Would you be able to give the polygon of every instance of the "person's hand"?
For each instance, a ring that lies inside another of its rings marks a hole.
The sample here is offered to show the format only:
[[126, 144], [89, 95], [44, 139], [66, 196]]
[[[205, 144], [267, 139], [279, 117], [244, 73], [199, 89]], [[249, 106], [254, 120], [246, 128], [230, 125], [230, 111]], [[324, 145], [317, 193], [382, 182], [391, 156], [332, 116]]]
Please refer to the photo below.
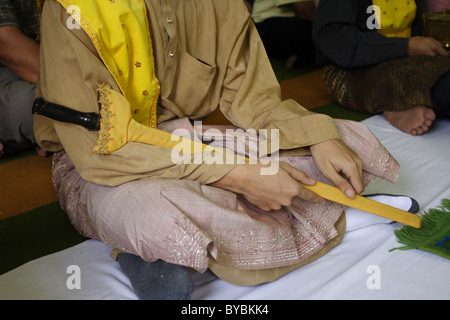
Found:
[[445, 49], [440, 42], [432, 38], [428, 37], [417, 36], [409, 39], [407, 50], [407, 55], [411, 56], [418, 55], [423, 55], [434, 56], [438, 55], [443, 56], [447, 56], [450, 54]]
[[310, 147], [314, 161], [316, 166], [323, 175], [334, 183], [334, 185], [338, 188], [350, 198], [364, 191], [364, 185], [362, 175], [362, 162], [358, 155], [343, 142], [340, 140], [330, 140], [312, 146]]
[[278, 210], [283, 206], [289, 206], [292, 202], [294, 198], [299, 197], [305, 200], [313, 202], [320, 202], [324, 199], [300, 185], [314, 185], [315, 181], [309, 177], [303, 172], [295, 168], [284, 162], [280, 162], [277, 173], [273, 175], [261, 175], [261, 168], [266, 167], [259, 164], [243, 164], [236, 167], [220, 180], [211, 184], [213, 186], [222, 188], [237, 193], [242, 194], [249, 202], [265, 211]]

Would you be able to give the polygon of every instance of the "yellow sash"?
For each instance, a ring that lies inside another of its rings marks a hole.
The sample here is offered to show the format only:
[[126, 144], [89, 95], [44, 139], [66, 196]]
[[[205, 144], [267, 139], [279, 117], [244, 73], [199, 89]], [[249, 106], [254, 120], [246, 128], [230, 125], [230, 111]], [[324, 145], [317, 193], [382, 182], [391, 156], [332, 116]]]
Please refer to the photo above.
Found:
[[[211, 147], [198, 141], [176, 136], [164, 131], [157, 129], [156, 109], [160, 88], [155, 74], [153, 53], [145, 3], [141, 0], [55, 0], [62, 5], [88, 35], [101, 58], [120, 88], [121, 93], [114, 91], [106, 84], [99, 82], [97, 90], [99, 94], [99, 102], [101, 106], [101, 123], [97, 143], [92, 152], [103, 154], [109, 154], [121, 148], [130, 141], [143, 143], [178, 150], [198, 157], [200, 155], [209, 157], [212, 153], [217, 152], [223, 155], [223, 150]], [[38, 0], [38, 8], [42, 8], [43, 0]], [[233, 158], [242, 158], [234, 154]]]
[[155, 74], [152, 47], [148, 26], [146, 6], [142, 0], [104, 0], [100, 1], [88, 0], [57, 0], [67, 10], [90, 37], [104, 63], [117, 83], [122, 93], [129, 102], [133, 119], [139, 123], [147, 126], [156, 127], [156, 108], [160, 87]]
[[411, 37], [411, 27], [416, 15], [417, 8], [414, 0], [373, 0], [373, 5], [380, 7], [380, 22], [381, 28], [379, 32], [389, 37]]

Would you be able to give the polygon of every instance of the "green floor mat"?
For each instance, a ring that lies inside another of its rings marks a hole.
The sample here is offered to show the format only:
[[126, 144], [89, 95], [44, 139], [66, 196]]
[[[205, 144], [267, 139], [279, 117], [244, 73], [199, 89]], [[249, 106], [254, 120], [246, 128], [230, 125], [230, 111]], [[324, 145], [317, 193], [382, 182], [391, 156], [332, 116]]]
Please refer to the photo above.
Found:
[[20, 215], [0, 221], [0, 274], [7, 272], [29, 261], [70, 247], [79, 244], [87, 239], [77, 233], [70, 223], [65, 213], [60, 207], [59, 203], [55, 202], [46, 206], [41, 207]]
[[373, 114], [363, 113], [358, 112], [347, 109], [336, 103], [332, 103], [313, 109], [314, 112], [319, 113], [326, 114], [333, 118], [338, 119], [344, 119], [356, 121], [362, 121], [374, 115]]

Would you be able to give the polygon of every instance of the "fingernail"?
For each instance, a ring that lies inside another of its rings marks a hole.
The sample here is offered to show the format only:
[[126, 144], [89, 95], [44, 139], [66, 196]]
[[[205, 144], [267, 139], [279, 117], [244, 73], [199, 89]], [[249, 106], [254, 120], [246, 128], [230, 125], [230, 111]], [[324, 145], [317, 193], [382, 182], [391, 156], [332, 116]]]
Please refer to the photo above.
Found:
[[346, 193], [347, 197], [352, 198], [354, 197], [354, 194], [352, 190], [351, 189], [347, 189], [345, 192], [345, 195]]

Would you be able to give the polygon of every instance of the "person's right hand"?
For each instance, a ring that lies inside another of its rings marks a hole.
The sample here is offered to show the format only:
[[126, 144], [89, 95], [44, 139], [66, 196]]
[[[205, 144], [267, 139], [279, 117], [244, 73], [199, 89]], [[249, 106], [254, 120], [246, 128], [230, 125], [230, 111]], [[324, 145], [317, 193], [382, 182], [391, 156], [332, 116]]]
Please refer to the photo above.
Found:
[[278, 170], [275, 175], [261, 175], [261, 169], [265, 166], [258, 164], [243, 164], [236, 167], [220, 180], [211, 184], [212, 186], [217, 187], [243, 195], [252, 204], [265, 211], [278, 210], [283, 206], [290, 206], [294, 198], [299, 197], [305, 200], [318, 203], [324, 199], [311, 191], [305, 188], [300, 184], [309, 185], [314, 185], [316, 182], [301, 171], [284, 162], [280, 162]]
[[423, 55], [434, 56], [438, 55], [443, 56], [449, 56], [449, 52], [447, 52], [440, 42], [432, 38], [428, 37], [417, 36], [409, 39], [407, 50], [407, 55], [411, 56], [418, 55]]

